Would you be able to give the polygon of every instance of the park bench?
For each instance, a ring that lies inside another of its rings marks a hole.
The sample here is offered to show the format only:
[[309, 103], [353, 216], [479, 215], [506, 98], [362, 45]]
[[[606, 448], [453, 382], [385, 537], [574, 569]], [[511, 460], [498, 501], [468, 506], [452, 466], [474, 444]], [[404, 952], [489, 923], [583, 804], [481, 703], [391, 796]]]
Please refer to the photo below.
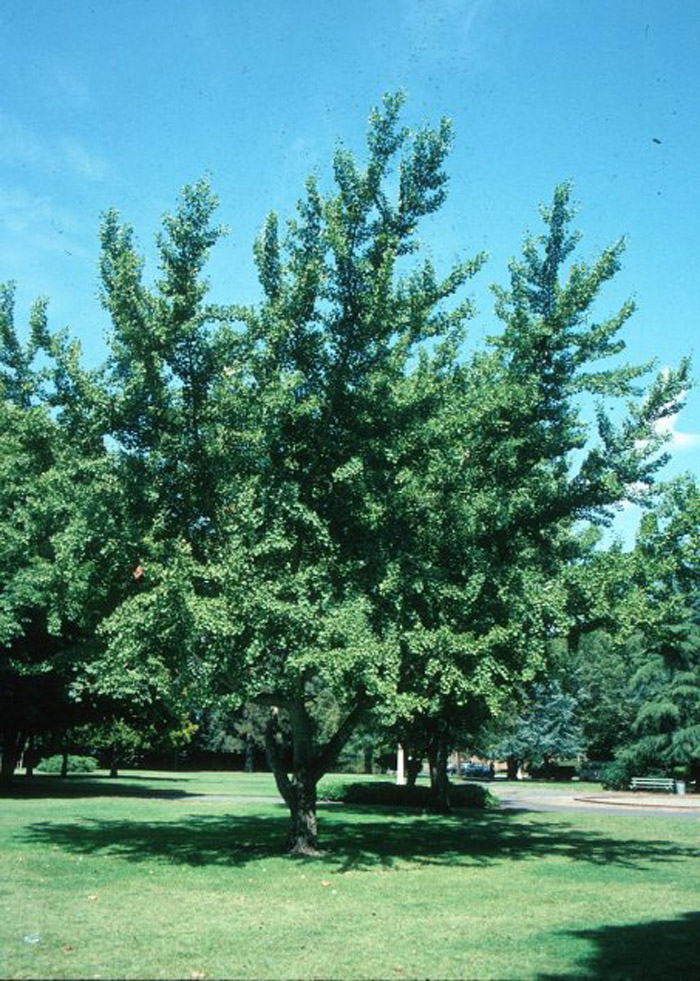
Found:
[[675, 782], [672, 778], [658, 777], [631, 777], [631, 789], [634, 791], [638, 790], [657, 791], [672, 793], [675, 791]]

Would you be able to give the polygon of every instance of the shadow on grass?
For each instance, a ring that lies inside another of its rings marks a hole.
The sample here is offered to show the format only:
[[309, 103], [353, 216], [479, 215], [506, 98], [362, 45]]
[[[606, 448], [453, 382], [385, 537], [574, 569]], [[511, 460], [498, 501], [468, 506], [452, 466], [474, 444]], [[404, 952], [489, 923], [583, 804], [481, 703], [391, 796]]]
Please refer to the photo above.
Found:
[[70, 774], [65, 778], [49, 775], [39, 775], [28, 779], [20, 776], [0, 789], [0, 799], [55, 799], [101, 797], [139, 797], [169, 799], [184, 798], [197, 795], [179, 789], [157, 789], [150, 786], [154, 782], [180, 783], [186, 782], [186, 778], [178, 777], [145, 777], [131, 774], [127, 777], [113, 778], [82, 774]]
[[[626, 839], [580, 828], [572, 823], [517, 816], [517, 812], [464, 813], [443, 817], [390, 812], [378, 815], [375, 809], [346, 807], [322, 809], [323, 861], [340, 872], [392, 867], [398, 863], [446, 866], [484, 866], [506, 860], [536, 860], [552, 856], [595, 865], [614, 865], [644, 870], [654, 863], [680, 861], [696, 855], [696, 850], [665, 841]], [[82, 855], [107, 854], [132, 862], [159, 860], [192, 866], [239, 866], [280, 853], [288, 827], [288, 816], [284, 805], [269, 804], [267, 814], [187, 815], [176, 821], [163, 822], [85, 819], [77, 823], [36, 822], [21, 834], [26, 842], [57, 846]]]
[[700, 913], [688, 912], [676, 918], [629, 925], [606, 926], [596, 929], [566, 932], [565, 936], [588, 941], [593, 945], [593, 950], [566, 975], [540, 975], [540, 981], [550, 981], [567, 978], [662, 979], [696, 977], [700, 960]]

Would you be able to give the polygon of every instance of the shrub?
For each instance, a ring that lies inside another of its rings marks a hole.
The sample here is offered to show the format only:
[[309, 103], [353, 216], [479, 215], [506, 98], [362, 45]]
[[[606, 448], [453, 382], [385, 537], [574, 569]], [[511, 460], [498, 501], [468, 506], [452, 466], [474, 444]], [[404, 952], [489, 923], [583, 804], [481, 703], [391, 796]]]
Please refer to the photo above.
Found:
[[[376, 782], [330, 782], [322, 784], [319, 790], [319, 796], [322, 800], [362, 805], [379, 805], [399, 807], [412, 807], [431, 808], [433, 800], [430, 788], [425, 786], [402, 786], [386, 781]], [[494, 805], [497, 800], [486, 787], [475, 784], [466, 784], [451, 787], [451, 801], [453, 806], [458, 808], [465, 807], [483, 808]]]
[[600, 782], [602, 773], [609, 762], [603, 761], [597, 761], [587, 760], [578, 767], [577, 775], [580, 780], [587, 781]]
[[572, 765], [557, 764], [552, 763], [538, 767], [529, 767], [529, 773], [532, 778], [536, 780], [541, 780], [564, 781], [571, 780], [576, 774], [576, 767]]
[[618, 759], [612, 762], [605, 764], [601, 769], [600, 778], [603, 788], [607, 790], [625, 790], [629, 789], [633, 769], [628, 761]]
[[[68, 755], [68, 772], [77, 773], [89, 773], [94, 772], [97, 768], [97, 762], [92, 756]], [[55, 755], [42, 760], [39, 764], [37, 768], [44, 773], [53, 774], [58, 774], [62, 771], [63, 757], [60, 755]]]

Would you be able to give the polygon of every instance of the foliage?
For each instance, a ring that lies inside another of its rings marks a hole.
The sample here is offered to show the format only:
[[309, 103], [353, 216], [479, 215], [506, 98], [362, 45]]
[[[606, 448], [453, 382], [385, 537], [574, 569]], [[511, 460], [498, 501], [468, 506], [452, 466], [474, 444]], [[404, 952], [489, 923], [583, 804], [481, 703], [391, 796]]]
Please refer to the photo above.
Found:
[[[247, 308], [211, 303], [202, 270], [225, 229], [215, 223], [217, 200], [205, 179], [185, 188], [157, 240], [161, 276], [149, 287], [132, 229], [110, 210], [101, 225], [101, 298], [110, 321], [110, 356], [99, 371], [87, 372], [69, 335], [49, 331], [45, 300], [36, 303], [26, 346], [14, 329], [12, 289], [3, 290], [0, 329], [1, 440], [6, 451], [0, 491], [0, 642], [8, 670], [60, 672], [68, 698], [87, 713], [98, 704], [115, 706], [98, 724], [149, 728], [157, 705], [173, 718], [208, 711], [221, 696], [265, 712], [265, 749], [293, 818], [290, 845], [299, 851], [314, 851], [316, 785], [370, 709], [427, 752], [442, 801], [447, 804], [446, 752], [457, 733], [471, 733], [546, 669], [551, 640], [570, 631], [576, 577], [564, 571], [586, 558], [574, 525], [608, 521], [619, 503], [643, 496], [664, 460], [658, 422], [679, 410], [688, 381], [688, 364], [663, 372], [645, 388], [640, 382], [648, 367], [611, 362], [625, 347], [619, 334], [634, 310], [630, 302], [605, 320], [596, 315], [598, 295], [619, 268], [624, 244], [617, 242], [589, 263], [576, 259], [570, 187], [561, 185], [542, 214], [545, 230], [510, 265], [510, 286], [494, 288], [501, 331], [480, 351], [466, 353], [465, 328], [474, 311], [463, 290], [485, 260], [481, 254], [457, 263], [442, 276], [420, 252], [419, 224], [445, 203], [451, 130], [448, 120], [412, 131], [400, 124], [403, 95], [389, 95], [370, 116], [364, 164], [343, 147], [335, 152], [331, 191], [311, 177], [293, 218], [284, 226], [270, 213], [253, 248], [263, 300]], [[600, 398], [595, 435], [584, 424], [582, 398]], [[249, 746], [261, 732], [252, 715], [240, 735]], [[616, 423], [602, 403], [629, 403]], [[226, 739], [224, 722], [211, 738]]]
[[557, 681], [534, 685], [528, 694], [525, 710], [507, 725], [507, 733], [493, 749], [496, 758], [513, 759], [521, 763], [528, 762], [531, 769], [547, 768], [555, 760], [569, 760], [579, 755], [583, 747], [583, 735], [577, 716], [577, 706], [573, 697], [564, 693]]
[[[69, 754], [67, 758], [67, 773], [93, 773], [97, 768], [97, 760], [91, 756]], [[49, 774], [61, 774], [64, 760], [62, 755], [55, 755], [41, 760], [37, 768], [44, 773]]]
[[[342, 783], [324, 781], [321, 790], [322, 800], [361, 805], [382, 805], [398, 807], [414, 807], [431, 808], [434, 804], [434, 797], [429, 786], [407, 786], [385, 781]], [[477, 784], [462, 784], [452, 788], [451, 799], [453, 807], [469, 807], [480, 808], [496, 806], [498, 802], [496, 797], [486, 788]]]
[[[608, 320], [593, 319], [597, 295], [618, 270], [624, 243], [609, 247], [591, 264], [570, 261], [579, 237], [571, 228], [573, 213], [568, 185], [557, 187], [551, 206], [542, 209], [544, 235], [525, 241], [522, 258], [511, 263], [510, 289], [495, 287], [496, 311], [504, 326], [485, 351], [478, 352], [465, 364], [448, 361], [436, 379], [426, 368], [420, 387], [438, 389], [437, 407], [421, 434], [415, 472], [404, 482], [409, 505], [403, 525], [400, 503], [391, 505], [401, 533], [391, 596], [402, 628], [404, 712], [433, 753], [431, 772], [441, 780], [446, 750], [438, 763], [436, 744], [454, 743], [465, 730], [475, 734], [484, 720], [507, 705], [515, 690], [545, 673], [553, 637], [566, 638], [571, 628], [571, 585], [566, 568], [586, 552], [575, 531], [577, 521], [608, 523], [618, 503], [639, 497], [639, 486], [648, 486], [664, 460], [655, 422], [679, 406], [687, 380], [688, 363], [652, 382], [645, 395], [638, 382], [650, 366], [611, 365], [609, 359], [625, 348], [619, 333], [634, 310], [629, 302]], [[585, 425], [581, 395], [598, 398], [596, 435]], [[628, 416], [616, 425], [605, 411], [603, 397], [615, 406], [621, 396], [628, 398]]]
[[639, 775], [658, 772], [668, 775], [678, 768], [693, 779], [700, 781], [700, 574], [700, 490], [692, 477], [678, 477], [665, 486], [657, 504], [643, 519], [635, 546], [633, 587], [639, 598], [635, 629], [627, 641], [629, 671], [623, 697], [633, 709], [629, 727], [617, 748], [616, 758], [621, 768]]
[[632, 670], [630, 645], [620, 640], [619, 624], [615, 634], [599, 629], [583, 635], [574, 648], [566, 653], [556, 668], [564, 691], [575, 700], [586, 754], [589, 759], [599, 761], [612, 760], [615, 750], [627, 739], [638, 705], [628, 686]]
[[[629, 790], [632, 776], [640, 775], [634, 762], [630, 759], [619, 759], [619, 758], [605, 764], [601, 769], [600, 774], [600, 781], [604, 789], [609, 790]], [[663, 776], [667, 775], [658, 768], [656, 770], [651, 772], [649, 770], [646, 775], [653, 775]]]

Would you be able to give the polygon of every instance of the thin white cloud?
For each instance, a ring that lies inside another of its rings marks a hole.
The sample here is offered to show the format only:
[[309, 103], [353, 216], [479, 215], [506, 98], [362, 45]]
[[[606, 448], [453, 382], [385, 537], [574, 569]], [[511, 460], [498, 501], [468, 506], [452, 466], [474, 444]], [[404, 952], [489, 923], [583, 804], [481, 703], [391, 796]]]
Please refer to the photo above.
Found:
[[[700, 433], [684, 432], [677, 429], [678, 413], [659, 419], [654, 427], [658, 434], [670, 437], [667, 444], [671, 449], [682, 452], [700, 447]], [[671, 370], [669, 366], [664, 366], [661, 370], [662, 377], [667, 376]], [[680, 397], [683, 401], [687, 392], [682, 392]]]
[[670, 436], [669, 444], [672, 449], [679, 451], [691, 450], [700, 447], [700, 433], [686, 432], [681, 431], [676, 428], [678, 417], [678, 414], [658, 420], [655, 426], [657, 433]]
[[31, 167], [41, 171], [55, 170], [57, 163], [61, 169], [75, 176], [94, 182], [99, 182], [105, 179], [109, 172], [108, 164], [101, 156], [70, 136], [64, 136], [56, 140], [43, 138], [19, 120], [0, 110], [0, 161], [13, 166]]
[[0, 231], [4, 232], [4, 248], [0, 253], [5, 268], [11, 268], [16, 275], [17, 258], [24, 255], [51, 252], [87, 258], [91, 255], [80, 240], [81, 226], [76, 216], [68, 210], [57, 206], [47, 197], [32, 194], [20, 188], [10, 189], [0, 189]]
[[74, 110], [83, 110], [91, 104], [91, 94], [88, 86], [73, 70], [65, 66], [61, 66], [54, 69], [52, 76], [53, 88], [55, 93], [65, 105]]
[[107, 163], [97, 154], [91, 152], [75, 140], [67, 139], [62, 141], [62, 150], [64, 158], [71, 170], [79, 176], [91, 181], [103, 181], [108, 171]]
[[43, 155], [41, 143], [31, 131], [20, 122], [6, 113], [0, 111], [0, 158], [3, 162], [15, 165], [33, 165], [41, 162]]

